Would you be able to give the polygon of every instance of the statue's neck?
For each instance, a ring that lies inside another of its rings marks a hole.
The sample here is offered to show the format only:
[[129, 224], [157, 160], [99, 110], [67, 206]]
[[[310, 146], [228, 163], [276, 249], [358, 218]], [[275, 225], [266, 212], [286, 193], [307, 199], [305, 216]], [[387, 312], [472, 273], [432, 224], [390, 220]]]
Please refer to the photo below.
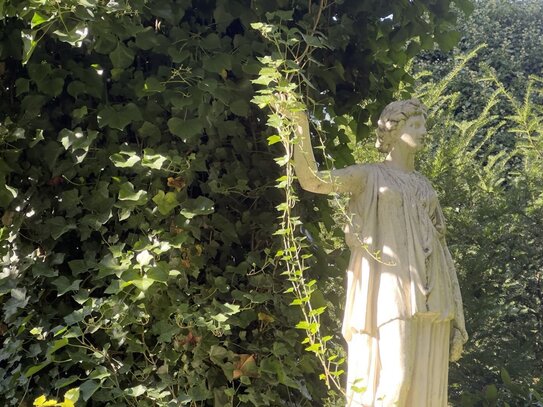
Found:
[[386, 165], [401, 171], [408, 172], [413, 172], [415, 169], [415, 151], [409, 151], [393, 148], [391, 152], [387, 156], [384, 161]]

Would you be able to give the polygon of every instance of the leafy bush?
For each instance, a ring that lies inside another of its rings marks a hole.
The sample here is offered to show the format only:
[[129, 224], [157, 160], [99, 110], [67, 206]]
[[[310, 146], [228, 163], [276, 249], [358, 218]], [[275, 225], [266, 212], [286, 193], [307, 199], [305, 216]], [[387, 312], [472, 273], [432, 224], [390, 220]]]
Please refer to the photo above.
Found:
[[[265, 142], [270, 133], [263, 113], [249, 103], [256, 90], [252, 83], [262, 67], [257, 57], [273, 55], [274, 48], [250, 27], [253, 22], [279, 21], [286, 29], [298, 30], [296, 37], [305, 51], [306, 93], [319, 106], [326, 104], [331, 118], [322, 123], [330, 131], [326, 143], [343, 162], [352, 161], [341, 130], [333, 130], [332, 116], [344, 112], [358, 119], [347, 124], [361, 139], [368, 134], [368, 123], [404, 81], [411, 80], [403, 66], [418, 50], [433, 47], [434, 40], [449, 48], [458, 34], [449, 35], [455, 16], [448, 1], [391, 2], [351, 0], [332, 2], [242, 0], [118, 1], [74, 0], [55, 2], [29, 0], [0, 2], [1, 117], [0, 204], [2, 208], [0, 298], [4, 321], [0, 326], [0, 405], [29, 405], [31, 401], [62, 400], [68, 389], [79, 389], [79, 404], [92, 406], [265, 405], [319, 405], [327, 393], [317, 361], [304, 350], [299, 311], [282, 292], [290, 286], [273, 254], [282, 246], [276, 232], [276, 207], [283, 199], [274, 182], [282, 173], [273, 158], [282, 154]], [[317, 266], [310, 271], [315, 279], [325, 278], [330, 266], [317, 255]], [[330, 212], [324, 201], [306, 204], [310, 213], [318, 209], [330, 220]], [[357, 102], [371, 100], [363, 109]]]
[[[519, 100], [491, 71], [480, 69], [479, 80], [487, 84], [490, 96], [483, 105], [473, 105], [472, 120], [461, 119], [457, 108], [462, 99], [461, 93], [452, 91], [457, 74], [473, 61], [479, 49], [458, 60], [457, 68], [437, 83], [429, 81], [419, 87], [419, 95], [432, 109], [431, 119], [434, 124], [427, 153], [422, 159], [421, 169], [431, 178], [439, 193], [449, 224], [448, 241], [457, 264], [462, 288], [468, 328], [471, 337], [464, 357], [451, 371], [451, 395], [458, 405], [469, 407], [498, 405], [527, 406], [541, 406], [541, 378], [543, 354], [541, 345], [542, 313], [541, 270], [543, 266], [539, 253], [541, 224], [541, 173], [543, 162], [540, 155], [542, 138], [541, 129], [542, 111], [536, 104], [541, 82], [535, 77], [528, 83], [526, 94]], [[504, 104], [514, 114], [501, 117], [501, 108]], [[501, 142], [504, 136], [510, 139], [510, 148], [505, 148]]]

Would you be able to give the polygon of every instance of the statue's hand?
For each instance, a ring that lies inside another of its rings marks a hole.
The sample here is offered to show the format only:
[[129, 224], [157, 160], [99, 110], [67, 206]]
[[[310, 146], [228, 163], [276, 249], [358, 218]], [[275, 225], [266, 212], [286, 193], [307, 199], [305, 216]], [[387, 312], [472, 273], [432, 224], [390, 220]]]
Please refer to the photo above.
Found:
[[463, 345], [464, 341], [461, 332], [458, 328], [454, 328], [453, 335], [450, 342], [450, 347], [449, 360], [452, 362], [456, 362], [461, 358], [463, 350]]

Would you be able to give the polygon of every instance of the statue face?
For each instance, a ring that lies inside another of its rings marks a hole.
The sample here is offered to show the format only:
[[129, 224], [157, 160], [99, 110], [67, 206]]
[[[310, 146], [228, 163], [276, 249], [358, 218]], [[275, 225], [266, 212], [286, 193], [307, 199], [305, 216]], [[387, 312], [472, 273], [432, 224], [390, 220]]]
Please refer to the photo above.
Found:
[[423, 115], [416, 115], [408, 118], [403, 125], [398, 130], [396, 145], [395, 147], [399, 147], [398, 144], [402, 145], [401, 147], [417, 151], [423, 147], [425, 137], [427, 133], [426, 126], [426, 121]]

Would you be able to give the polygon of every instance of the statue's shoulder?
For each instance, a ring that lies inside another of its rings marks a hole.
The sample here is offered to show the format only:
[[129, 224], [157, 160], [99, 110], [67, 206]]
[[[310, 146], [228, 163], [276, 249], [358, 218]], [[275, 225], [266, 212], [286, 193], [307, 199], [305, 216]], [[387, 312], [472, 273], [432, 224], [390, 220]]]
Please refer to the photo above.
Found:
[[357, 168], [358, 166], [360, 169], [360, 171], [367, 173], [374, 173], [378, 171], [380, 163], [373, 162], [371, 163], [367, 163], [357, 164]]
[[360, 164], [356, 164], [353, 166], [355, 171], [358, 173], [361, 178], [361, 179], [366, 180], [375, 176], [378, 172], [378, 163], [362, 163]]
[[360, 168], [360, 171], [364, 174], [366, 178], [374, 177], [381, 173], [382, 173], [382, 163], [378, 162], [374, 162], [370, 163], [367, 163], [359, 164]]
[[360, 182], [360, 192], [364, 192], [371, 188], [377, 181], [380, 173], [379, 164], [377, 163], [361, 163], [353, 166]]

